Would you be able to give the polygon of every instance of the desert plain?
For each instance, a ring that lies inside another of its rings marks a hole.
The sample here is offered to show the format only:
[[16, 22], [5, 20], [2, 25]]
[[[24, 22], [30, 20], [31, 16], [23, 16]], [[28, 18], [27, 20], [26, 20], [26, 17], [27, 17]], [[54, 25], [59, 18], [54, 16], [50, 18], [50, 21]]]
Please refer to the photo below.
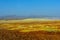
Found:
[[0, 20], [0, 40], [60, 40], [60, 20], [58, 19], [59, 20], [52, 19], [54, 20], [48, 19], [25, 19], [21, 20]]

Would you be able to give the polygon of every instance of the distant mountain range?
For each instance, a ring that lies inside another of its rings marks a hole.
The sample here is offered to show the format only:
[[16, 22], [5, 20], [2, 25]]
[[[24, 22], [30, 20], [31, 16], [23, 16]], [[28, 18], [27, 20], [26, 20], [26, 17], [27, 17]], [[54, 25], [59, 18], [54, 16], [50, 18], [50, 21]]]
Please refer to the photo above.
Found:
[[18, 16], [11, 15], [7, 16], [0, 16], [0, 20], [5, 19], [20, 19], [31, 18], [44, 18], [55, 19], [60, 19], [60, 17], [52, 16]]

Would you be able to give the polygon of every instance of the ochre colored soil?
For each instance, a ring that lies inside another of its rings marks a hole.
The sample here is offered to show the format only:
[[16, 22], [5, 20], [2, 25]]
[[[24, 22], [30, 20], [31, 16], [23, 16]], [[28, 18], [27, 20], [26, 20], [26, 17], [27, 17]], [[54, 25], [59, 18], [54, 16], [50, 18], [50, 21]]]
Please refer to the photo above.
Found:
[[[31, 23], [21, 23], [19, 22], [19, 23], [0, 23], [0, 40], [60, 40], [60, 31], [59, 30], [60, 30], [60, 21], [57, 22], [31, 22]], [[45, 28], [47, 28], [48, 25], [48, 28], [50, 28], [51, 29], [51, 27], [53, 27], [52, 29], [53, 29], [54, 31], [48, 31], [48, 30], [46, 30]], [[28, 30], [28, 32], [24, 32], [24, 31], [22, 32], [22, 30]], [[42, 26], [42, 29], [44, 29], [44, 30], [38, 30], [38, 29], [41, 29]], [[35, 27], [35, 31], [33, 31]], [[32, 31], [29, 31], [30, 30], [32, 29]], [[10, 29], [13, 29], [13, 30], [10, 30]], [[54, 30], [57, 29], [57, 31]], [[36, 31], [37, 29], [38, 31]], [[24, 28], [27, 27], [27, 28]], [[31, 29], [28, 28], [31, 28]], [[22, 28], [22, 27], [24, 27]], [[54, 28], [56, 28], [54, 29]], [[23, 26], [22, 25], [23, 25]], [[21, 26], [22, 26], [22, 27]], [[14, 28], [15, 28], [15, 29]], [[16, 28], [17, 28], [17, 29]]]
[[32, 32], [34, 31], [30, 32], [21, 32], [8, 30], [0, 30], [0, 40], [60, 40], [60, 32], [53, 32], [41, 31], [36, 31]]

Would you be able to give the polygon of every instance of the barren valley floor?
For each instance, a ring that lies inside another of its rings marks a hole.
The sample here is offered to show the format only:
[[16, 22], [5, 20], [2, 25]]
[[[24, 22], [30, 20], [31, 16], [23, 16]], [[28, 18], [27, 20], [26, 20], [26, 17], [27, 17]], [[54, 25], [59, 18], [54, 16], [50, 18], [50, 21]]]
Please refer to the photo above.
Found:
[[24, 22], [20, 21], [18, 22], [14, 22], [8, 21], [10, 22], [0, 22], [0, 40], [60, 40], [60, 21], [36, 21], [28, 22], [22, 21]]

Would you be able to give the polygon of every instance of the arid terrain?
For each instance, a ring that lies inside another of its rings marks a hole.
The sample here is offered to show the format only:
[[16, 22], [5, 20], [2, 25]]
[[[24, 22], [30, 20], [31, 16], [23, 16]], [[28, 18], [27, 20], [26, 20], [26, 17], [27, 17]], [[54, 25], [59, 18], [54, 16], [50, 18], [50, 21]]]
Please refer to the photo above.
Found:
[[60, 20], [32, 20], [28, 19], [30, 20], [22, 20], [24, 21], [20, 20], [15, 21], [17, 20], [0, 20], [0, 40], [60, 40]]

